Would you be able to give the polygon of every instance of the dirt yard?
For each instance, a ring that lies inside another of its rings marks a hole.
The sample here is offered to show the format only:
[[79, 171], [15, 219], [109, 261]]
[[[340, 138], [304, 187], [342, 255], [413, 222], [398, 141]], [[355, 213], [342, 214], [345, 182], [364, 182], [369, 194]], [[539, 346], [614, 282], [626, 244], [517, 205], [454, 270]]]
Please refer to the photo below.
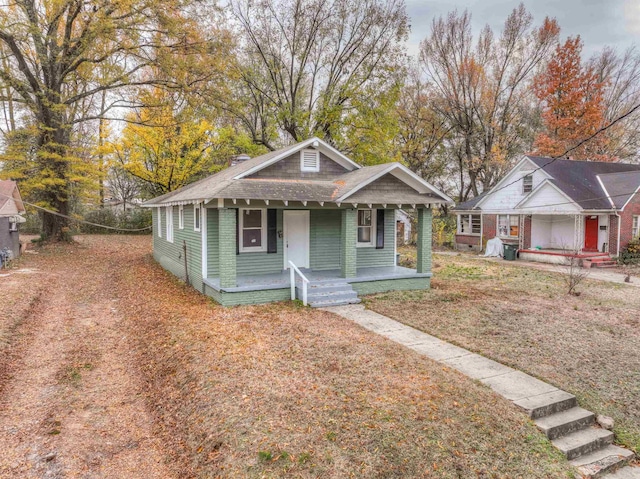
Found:
[[0, 477], [166, 478], [211, 477], [345, 477], [530, 478], [569, 477], [568, 465], [518, 410], [477, 383], [331, 314], [286, 303], [265, 306], [222, 308], [172, 277], [152, 262], [149, 237], [80, 237], [77, 244], [52, 247], [25, 254], [15, 269], [0, 274], [0, 383]]
[[[402, 322], [538, 377], [576, 395], [582, 407], [614, 418], [616, 422], [616, 440], [640, 453], [640, 296], [636, 287], [586, 279], [578, 288], [580, 296], [566, 295], [565, 275], [518, 266], [512, 263], [482, 260], [465, 255], [452, 256], [435, 254], [434, 259], [434, 274], [433, 287], [431, 291], [383, 294], [367, 299], [368, 307]], [[412, 251], [404, 250], [404, 262], [411, 263]]]

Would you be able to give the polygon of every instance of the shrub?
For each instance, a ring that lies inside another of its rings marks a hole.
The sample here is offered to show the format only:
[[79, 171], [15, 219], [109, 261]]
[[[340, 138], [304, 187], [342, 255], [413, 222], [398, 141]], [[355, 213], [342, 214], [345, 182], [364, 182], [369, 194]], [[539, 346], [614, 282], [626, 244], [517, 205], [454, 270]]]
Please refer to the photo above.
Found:
[[619, 262], [622, 264], [640, 264], [640, 238], [636, 238], [631, 240], [625, 249], [622, 250], [619, 256]]

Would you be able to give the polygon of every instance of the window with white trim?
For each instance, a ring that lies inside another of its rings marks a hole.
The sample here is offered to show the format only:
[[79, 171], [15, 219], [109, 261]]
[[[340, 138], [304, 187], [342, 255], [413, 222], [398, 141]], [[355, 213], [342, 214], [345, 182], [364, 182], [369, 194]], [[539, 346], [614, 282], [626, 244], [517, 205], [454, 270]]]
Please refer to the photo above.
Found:
[[357, 246], [360, 247], [375, 246], [376, 224], [376, 209], [358, 209], [357, 214]]
[[640, 216], [635, 215], [637, 216], [633, 216], [632, 231], [632, 237], [635, 238], [640, 237]]
[[184, 229], [184, 209], [183, 205], [179, 205], [178, 210], [178, 228], [180, 229]]
[[162, 210], [159, 208], [157, 208], [157, 233], [158, 237], [162, 238]]
[[479, 235], [481, 232], [481, 214], [462, 214], [458, 216], [458, 234], [468, 234]]
[[530, 193], [533, 189], [533, 175], [531, 174], [527, 174], [529, 175], [524, 176], [522, 180], [522, 185], [523, 189], [522, 190], [524, 194], [526, 194]]
[[167, 208], [166, 206], [166, 240], [170, 242], [173, 242], [173, 208], [172, 206], [168, 206]]
[[519, 236], [519, 215], [498, 215], [498, 236], [501, 237], [511, 238]]
[[240, 252], [263, 252], [267, 250], [267, 240], [266, 209], [239, 209], [239, 230], [240, 234], [239, 249]]
[[306, 172], [319, 172], [320, 168], [320, 155], [318, 150], [310, 149], [301, 150], [301, 171]]
[[197, 205], [194, 205], [194, 231], [200, 231], [201, 227], [200, 222], [201, 224], [201, 208], [199, 204], [195, 204]]

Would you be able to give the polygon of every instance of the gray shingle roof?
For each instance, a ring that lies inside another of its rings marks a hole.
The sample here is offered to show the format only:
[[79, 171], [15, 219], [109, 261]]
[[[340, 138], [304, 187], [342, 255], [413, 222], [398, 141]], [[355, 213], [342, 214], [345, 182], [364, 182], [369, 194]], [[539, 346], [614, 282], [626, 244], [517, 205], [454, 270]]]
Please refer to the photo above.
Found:
[[[279, 156], [287, 157], [289, 152], [293, 153], [302, 144], [298, 144], [239, 163], [213, 175], [195, 182], [175, 191], [146, 202], [143, 206], [154, 206], [198, 202], [217, 198], [238, 199], [334, 202], [354, 189], [388, 169], [405, 168], [396, 163], [388, 163], [365, 167], [360, 167], [354, 163], [355, 170], [339, 175], [332, 179], [262, 179], [248, 177], [236, 179], [238, 176]], [[447, 201], [446, 197], [442, 196], [436, 190], [431, 194], [416, 193], [409, 196], [400, 194], [386, 194], [389, 198], [380, 197], [378, 202], [392, 203], [418, 203]]]
[[560, 159], [553, 161], [549, 158], [532, 156], [527, 157], [550, 175], [554, 184], [570, 198], [585, 209], [611, 209], [611, 205], [598, 180], [598, 175], [640, 171], [640, 165], [617, 163], [595, 162]]
[[640, 170], [636, 171], [631, 171], [616, 173], [603, 174], [599, 175], [600, 179], [616, 208], [621, 209], [631, 197], [636, 190], [640, 187]]
[[474, 209], [478, 202], [490, 192], [486, 191], [473, 198], [458, 204], [452, 209], [466, 211]]

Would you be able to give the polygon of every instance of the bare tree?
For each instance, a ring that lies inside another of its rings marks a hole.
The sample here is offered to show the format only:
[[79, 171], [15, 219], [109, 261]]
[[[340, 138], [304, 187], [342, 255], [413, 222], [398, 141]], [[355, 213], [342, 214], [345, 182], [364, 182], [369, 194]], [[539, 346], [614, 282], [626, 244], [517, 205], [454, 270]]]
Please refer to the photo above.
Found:
[[[605, 47], [602, 52], [591, 59], [590, 65], [598, 75], [600, 81], [605, 83], [604, 102], [606, 106], [605, 117], [607, 124], [628, 111], [632, 107], [640, 102], [640, 52], [637, 47], [633, 46], [621, 53], [609, 47]], [[640, 114], [634, 114], [614, 126], [609, 133], [608, 153], [622, 160], [630, 160], [637, 161], [640, 157]]]
[[420, 63], [427, 80], [435, 87], [438, 96], [433, 105], [447, 121], [453, 134], [452, 160], [458, 165], [460, 200], [466, 200], [471, 193], [475, 196], [493, 186], [512, 165], [514, 159], [530, 146], [532, 139], [530, 111], [535, 109], [535, 103], [530, 93], [530, 83], [537, 69], [549, 56], [558, 39], [559, 28], [554, 20], [545, 19], [541, 26], [534, 28], [532, 17], [521, 4], [507, 18], [500, 36], [496, 38], [489, 26], [485, 27], [475, 44], [471, 30], [471, 15], [466, 11], [461, 14], [452, 11], [445, 19], [441, 17], [433, 21], [431, 33], [421, 44]]
[[115, 199], [122, 202], [123, 212], [126, 212], [127, 208], [127, 204], [133, 204], [133, 200], [138, 199], [141, 193], [140, 182], [123, 168], [117, 165], [110, 168], [107, 177], [106, 185]]
[[246, 1], [233, 1], [233, 14], [241, 29], [240, 43], [242, 52], [239, 62], [240, 87], [246, 96], [244, 104], [226, 102], [226, 107], [241, 119], [256, 141], [272, 149], [279, 140], [300, 141], [314, 134], [320, 135], [332, 143], [340, 136], [344, 118], [355, 106], [354, 98], [375, 91], [385, 91], [396, 83], [395, 72], [404, 61], [402, 42], [408, 34], [408, 18], [402, 0], [367, 0], [356, 2], [348, 0], [268, 0]]

